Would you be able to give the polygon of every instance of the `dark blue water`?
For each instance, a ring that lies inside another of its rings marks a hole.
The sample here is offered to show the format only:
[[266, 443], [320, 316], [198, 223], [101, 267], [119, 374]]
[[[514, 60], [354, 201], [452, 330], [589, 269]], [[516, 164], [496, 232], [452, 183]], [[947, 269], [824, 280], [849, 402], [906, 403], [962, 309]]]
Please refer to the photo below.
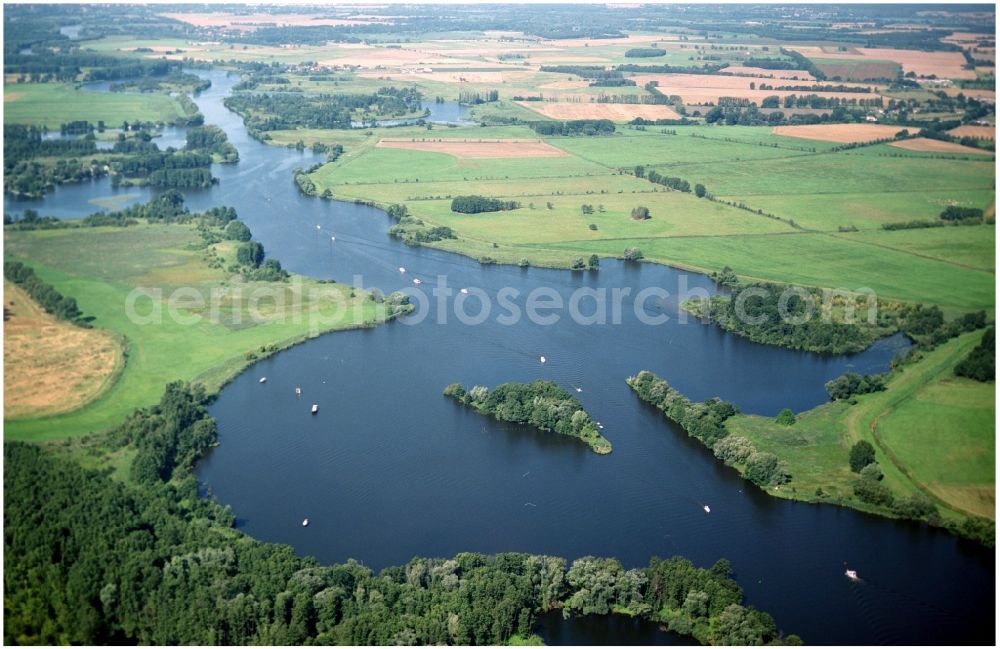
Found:
[[[823, 383], [846, 370], [866, 372], [882, 370], [903, 341], [895, 337], [852, 357], [827, 357], [756, 345], [693, 320], [682, 325], [676, 305], [680, 289], [714, 291], [707, 278], [653, 265], [628, 265], [605, 259], [597, 273], [487, 266], [444, 252], [404, 246], [384, 234], [390, 220], [378, 209], [300, 197], [289, 172], [319, 160], [312, 153], [260, 146], [220, 103], [235, 80], [213, 71], [213, 86], [197, 99], [208, 123], [223, 126], [242, 155], [239, 165], [216, 165], [219, 186], [186, 195], [193, 211], [220, 204], [233, 205], [271, 255], [295, 272], [388, 290], [411, 288], [415, 276], [433, 306], [432, 288], [441, 275], [452, 288], [481, 288], [494, 309], [484, 323], [472, 327], [456, 320], [449, 297], [447, 324], [415, 315], [379, 328], [326, 335], [262, 362], [227, 386], [212, 409], [220, 428], [221, 445], [200, 465], [199, 474], [220, 501], [231, 505], [246, 533], [332, 562], [354, 557], [375, 568], [402, 563], [415, 555], [450, 556], [461, 551], [523, 551], [573, 557], [588, 555], [616, 556], [627, 566], [643, 565], [653, 556], [685, 555], [700, 566], [730, 558], [750, 603], [773, 614], [780, 628], [813, 643], [993, 643], [994, 553], [934, 530], [842, 509], [780, 500], [761, 493], [632, 394], [623, 379], [645, 368], [657, 372], [695, 400], [720, 395], [750, 412], [772, 415], [785, 406], [801, 411], [826, 400]], [[577, 393], [615, 448], [610, 456], [599, 456], [577, 442], [497, 422], [456, 406], [440, 394], [449, 382], [485, 385], [548, 378]], [[520, 293], [514, 301], [523, 311], [526, 294], [545, 286], [566, 302], [578, 289], [630, 288], [619, 325], [576, 325], [564, 309], [557, 324], [504, 324], [497, 297], [502, 288]], [[42, 214], [81, 215], [92, 211], [81, 198], [110, 191], [105, 183], [62, 187], [44, 200]], [[605, 642], [616, 637], [614, 619], [597, 631], [572, 622], [575, 642]], [[653, 285], [669, 290], [670, 298], [634, 303], [637, 292]], [[845, 559], [864, 577], [859, 585], [842, 576]], [[660, 325], [642, 324], [641, 317], [668, 316]], [[321, 404], [320, 415], [309, 415], [311, 403]], [[550, 623], [553, 643], [561, 631]], [[466, 311], [478, 311], [474, 297]]]

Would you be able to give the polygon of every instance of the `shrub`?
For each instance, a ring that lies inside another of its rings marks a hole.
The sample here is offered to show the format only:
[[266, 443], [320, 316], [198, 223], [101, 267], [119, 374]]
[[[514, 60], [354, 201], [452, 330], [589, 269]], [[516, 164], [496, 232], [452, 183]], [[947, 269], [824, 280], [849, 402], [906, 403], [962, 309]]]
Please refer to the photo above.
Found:
[[879, 481], [883, 479], [884, 475], [878, 463], [876, 462], [871, 462], [859, 471], [860, 478], [868, 480]]
[[629, 247], [624, 250], [623, 257], [624, 261], [638, 261], [643, 259], [643, 254], [639, 248], [633, 247]]
[[227, 225], [225, 231], [225, 239], [245, 242], [250, 240], [252, 235], [250, 229], [243, 222], [234, 220]]
[[894, 500], [893, 494], [881, 482], [865, 479], [857, 479], [854, 484], [854, 494], [862, 501], [873, 505], [888, 506], [892, 505]]
[[849, 463], [852, 471], [859, 472], [865, 467], [875, 461], [875, 449], [867, 440], [861, 440], [854, 444], [850, 450]]
[[785, 408], [778, 414], [775, 420], [778, 424], [786, 426], [790, 426], [796, 423], [796, 419], [794, 414], [789, 408]]

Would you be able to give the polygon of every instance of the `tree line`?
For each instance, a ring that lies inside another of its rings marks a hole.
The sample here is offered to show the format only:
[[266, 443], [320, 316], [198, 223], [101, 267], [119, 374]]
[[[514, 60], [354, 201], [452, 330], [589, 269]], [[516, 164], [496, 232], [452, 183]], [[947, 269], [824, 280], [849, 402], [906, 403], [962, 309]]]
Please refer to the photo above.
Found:
[[[682, 178], [668, 176], [661, 174], [654, 169], [648, 169], [644, 166], [640, 165], [633, 170], [634, 175], [638, 178], [647, 180], [656, 184], [662, 185], [674, 190], [687, 193], [692, 191], [690, 183]], [[699, 193], [699, 198], [705, 196], [705, 189], [703, 185], [698, 186], [702, 188]]]
[[597, 423], [592, 420], [578, 399], [552, 381], [539, 380], [531, 383], [509, 383], [501, 384], [491, 391], [482, 386], [475, 386], [467, 391], [462, 385], [455, 383], [446, 387], [444, 394], [464, 405], [469, 406], [484, 414], [491, 414], [500, 420], [533, 426], [542, 430], [578, 438], [587, 443], [598, 454], [609, 454], [612, 449], [610, 442], [602, 436]]
[[693, 402], [684, 395], [670, 386], [668, 382], [647, 371], [641, 371], [638, 375], [628, 378], [627, 382], [640, 399], [657, 407], [669, 419], [676, 423], [691, 436], [697, 439], [710, 449], [718, 459], [735, 468], [747, 479], [759, 486], [769, 486], [787, 483], [792, 479], [786, 467], [773, 453], [758, 452], [750, 440], [742, 437], [731, 436], [725, 425], [725, 421], [739, 412], [735, 405], [715, 397], [703, 402]]
[[614, 122], [606, 119], [554, 121], [543, 121], [531, 122], [527, 125], [540, 135], [557, 136], [596, 136], [609, 135], [615, 132]]
[[63, 295], [52, 286], [37, 276], [33, 268], [17, 261], [5, 261], [4, 266], [4, 277], [21, 288], [38, 304], [47, 312], [58, 318], [78, 325], [83, 324], [82, 315], [75, 298]]

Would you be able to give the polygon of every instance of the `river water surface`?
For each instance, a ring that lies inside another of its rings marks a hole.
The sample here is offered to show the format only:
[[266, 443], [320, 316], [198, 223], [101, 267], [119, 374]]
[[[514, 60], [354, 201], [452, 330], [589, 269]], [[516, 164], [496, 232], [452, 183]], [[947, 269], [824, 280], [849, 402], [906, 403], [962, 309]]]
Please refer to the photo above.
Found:
[[[785, 406], [802, 411], [826, 400], [823, 383], [846, 371], [881, 372], [905, 341], [896, 336], [854, 356], [821, 356], [754, 344], [698, 322], [679, 323], [676, 296], [665, 302], [624, 300], [621, 325], [583, 325], [572, 322], [565, 311], [556, 325], [498, 322], [499, 308], [477, 327], [459, 322], [449, 308], [447, 324], [416, 315], [378, 328], [329, 334], [262, 361], [225, 388], [210, 411], [218, 420], [221, 445], [199, 466], [199, 476], [219, 501], [232, 506], [243, 531], [263, 540], [287, 543], [328, 563], [354, 558], [376, 569], [420, 556], [450, 556], [462, 551], [521, 551], [565, 556], [615, 556], [628, 566], [645, 565], [651, 556], [683, 555], [706, 567], [722, 556], [731, 560], [749, 603], [773, 614], [779, 627], [812, 643], [993, 643], [994, 618], [994, 553], [918, 524], [891, 521], [832, 506], [816, 506], [770, 498], [713, 459], [711, 453], [634, 396], [623, 379], [645, 368], [655, 372], [695, 400], [720, 395], [747, 412], [772, 415]], [[678, 287], [716, 291], [708, 278], [660, 266], [602, 260], [599, 273], [483, 266], [464, 257], [400, 244], [386, 235], [389, 217], [374, 208], [302, 197], [292, 181], [291, 170], [322, 160], [311, 153], [265, 146], [249, 138], [240, 119], [221, 104], [237, 79], [212, 71], [213, 86], [196, 98], [207, 123], [222, 126], [241, 153], [240, 164], [214, 166], [221, 183], [209, 190], [186, 192], [191, 210], [231, 204], [272, 256], [296, 273], [391, 290], [413, 287], [412, 278], [422, 278], [424, 294], [444, 275], [452, 288], [479, 287], [492, 299], [506, 286], [525, 296], [540, 285], [566, 299], [580, 287], [600, 288], [661, 286], [677, 296]], [[447, 383], [483, 384], [551, 379], [576, 393], [615, 448], [610, 456], [598, 456], [578, 442], [495, 421], [459, 407], [441, 395]], [[549, 615], [541, 630], [550, 643], [677, 642], [650, 625], [588, 619], [566, 624]], [[149, 199], [149, 189], [115, 190], [106, 179], [60, 188], [41, 201], [4, 200], [9, 212], [31, 207], [66, 219], [95, 211], [92, 201], [117, 194], [123, 204]], [[637, 316], [670, 315], [664, 324], [644, 325]], [[862, 583], [844, 578], [844, 560], [861, 574]], [[312, 403], [322, 406], [318, 417], [308, 414]], [[478, 301], [470, 298], [467, 312], [478, 312]]]

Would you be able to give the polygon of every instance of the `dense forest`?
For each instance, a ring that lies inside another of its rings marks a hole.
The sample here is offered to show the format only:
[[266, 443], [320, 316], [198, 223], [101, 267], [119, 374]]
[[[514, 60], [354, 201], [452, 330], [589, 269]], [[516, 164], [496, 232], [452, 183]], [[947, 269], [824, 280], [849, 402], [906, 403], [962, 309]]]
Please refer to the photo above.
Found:
[[[808, 289], [801, 289], [787, 294], [788, 287], [769, 283], [732, 284], [733, 296], [719, 295], [686, 303], [686, 307], [728, 331], [746, 337], [755, 342], [779, 345], [793, 349], [839, 354], [859, 352], [867, 348], [879, 337], [892, 331], [875, 325], [849, 324], [822, 317], [818, 307], [823, 304], [820, 294]], [[857, 320], [862, 321], [866, 313], [863, 306], [858, 308]]]
[[4, 129], [3, 145], [4, 157], [4, 191], [16, 195], [38, 198], [58, 184], [76, 182], [100, 177], [106, 174], [105, 168], [94, 159], [97, 153], [96, 140], [92, 134], [76, 139], [43, 139], [45, 129], [33, 126], [5, 124]]
[[[22, 644], [501, 644], [530, 637], [537, 613], [562, 608], [564, 615], [624, 613], [663, 622], [670, 630], [713, 644], [799, 643], [797, 636], [781, 637], [770, 615], [742, 605], [742, 589], [732, 580], [730, 564], [722, 559], [710, 569], [700, 569], [683, 558], [653, 559], [648, 567], [627, 569], [616, 560], [584, 557], [569, 564], [562, 558], [513, 553], [490, 556], [466, 552], [449, 559], [418, 559], [376, 573], [354, 562], [324, 566], [309, 558], [299, 558], [289, 546], [259, 542], [235, 530], [231, 511], [201, 497], [190, 466], [215, 439], [215, 424], [206, 414], [206, 395], [200, 389], [171, 383], [158, 405], [137, 411], [109, 435], [84, 439], [73, 452], [16, 443], [4, 443], [4, 529], [5, 643]], [[114, 479], [109, 472], [82, 468], [75, 454], [104, 452], [132, 458], [125, 476]]]
[[612, 451], [611, 443], [598, 432], [600, 425], [592, 420], [577, 398], [553, 382], [539, 380], [528, 384], [520, 383], [501, 384], [491, 391], [482, 386], [475, 386], [467, 391], [462, 385], [455, 383], [446, 387], [444, 394], [463, 404], [474, 408], [484, 414], [494, 415], [498, 420], [530, 425], [542, 430], [578, 438], [585, 442], [597, 453], [606, 454]]
[[370, 115], [377, 118], [406, 116], [420, 110], [421, 93], [414, 88], [385, 87], [372, 94], [352, 94], [334, 95], [322, 94], [305, 96], [300, 93], [236, 93], [224, 99], [225, 106], [242, 116], [251, 135], [273, 130], [304, 128], [333, 129], [351, 129], [351, 121]]

